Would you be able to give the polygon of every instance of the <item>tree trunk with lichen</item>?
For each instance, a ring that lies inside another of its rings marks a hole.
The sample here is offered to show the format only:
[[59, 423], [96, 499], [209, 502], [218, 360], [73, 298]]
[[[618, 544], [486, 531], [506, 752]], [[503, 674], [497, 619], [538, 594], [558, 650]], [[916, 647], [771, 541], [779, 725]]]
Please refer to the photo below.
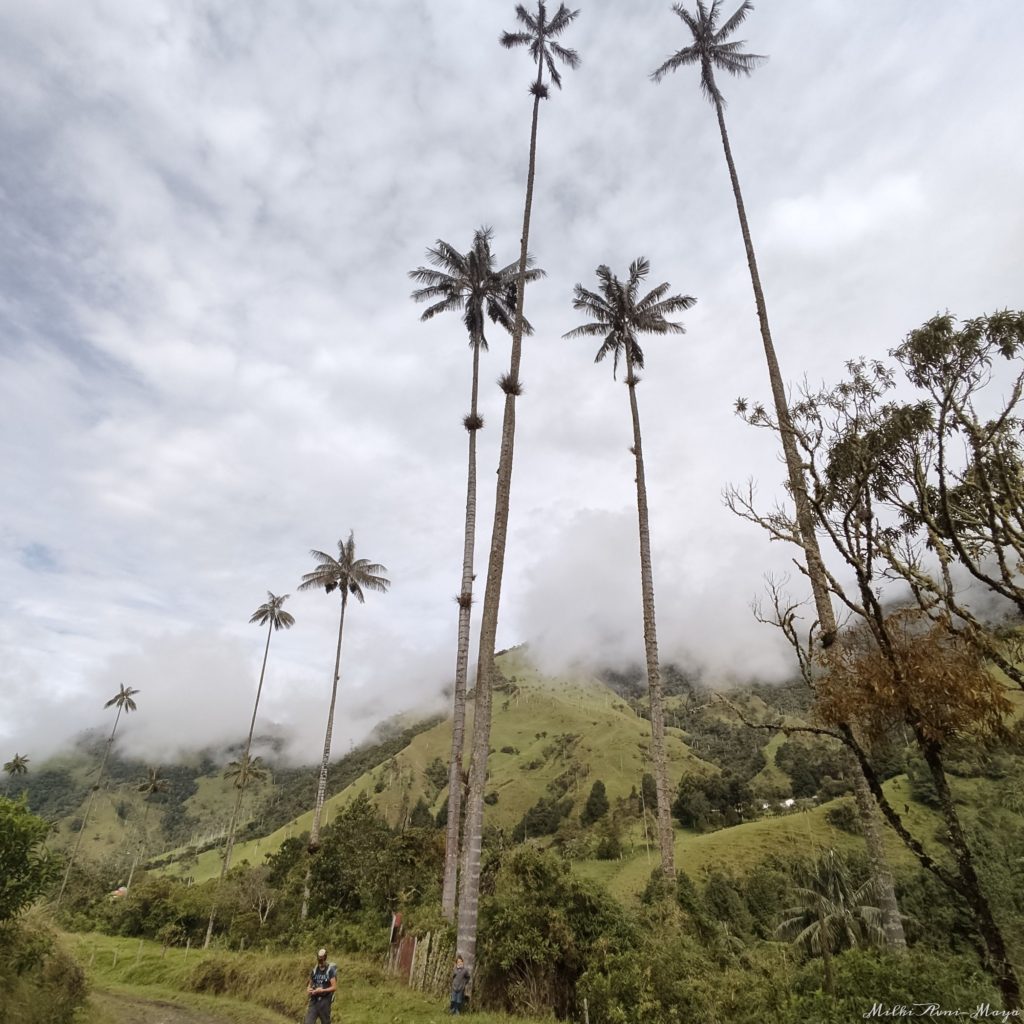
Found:
[[470, 412], [464, 421], [469, 437], [466, 510], [464, 538], [464, 551], [461, 586], [458, 602], [459, 607], [457, 657], [453, 698], [452, 740], [449, 765], [445, 858], [442, 898], [442, 914], [449, 922], [455, 919], [456, 909], [460, 831], [462, 806], [462, 769], [466, 708], [466, 698], [472, 602], [476, 509], [476, 444], [477, 432], [482, 424], [478, 412], [478, 376], [481, 339], [473, 338], [473, 365]]
[[[328, 717], [317, 791], [308, 847], [308, 856], [314, 856], [319, 849], [322, 813], [325, 800], [328, 770], [333, 732], [334, 719], [340, 672], [340, 662], [345, 614], [348, 594], [347, 586], [342, 585], [341, 605], [336, 655]], [[307, 920], [310, 894], [311, 867], [307, 865], [300, 914], [301, 920]]]
[[[788, 486], [794, 502], [799, 541], [802, 548], [824, 647], [830, 646], [837, 637], [838, 629], [832, 605], [829, 584], [815, 529], [815, 521], [780, 368], [771, 335], [764, 296], [737, 173], [729, 142], [721, 100], [715, 97], [715, 108], [745, 249], [773, 400], [787, 471]], [[858, 812], [884, 920], [884, 929], [889, 946], [899, 953], [907, 948], [895, 893], [893, 876], [881, 837], [881, 824], [875, 802], [863, 799], [868, 788], [858, 765], [851, 769]]]
[[664, 707], [658, 651], [647, 495], [639, 415], [635, 388], [638, 382], [635, 375], [631, 346], [626, 342], [627, 379], [633, 432], [633, 454], [635, 458], [638, 524], [641, 572], [644, 640], [652, 728], [651, 751], [657, 794], [657, 824], [662, 873], [671, 880], [675, 877], [674, 852], [674, 838], [671, 819], [671, 794], [669, 786], [665, 740]]
[[520, 370], [524, 318], [523, 310], [530, 224], [535, 174], [537, 129], [543, 77], [543, 64], [538, 64], [532, 115], [528, 171], [509, 371], [501, 380], [505, 396], [493, 525], [481, 619], [473, 729], [472, 753], [463, 841], [465, 845], [464, 872], [459, 894], [458, 934], [457, 947], [470, 971], [474, 971], [478, 920], [484, 798], [490, 737], [492, 696], [497, 629], [509, 514], [516, 420], [516, 399], [521, 391]]

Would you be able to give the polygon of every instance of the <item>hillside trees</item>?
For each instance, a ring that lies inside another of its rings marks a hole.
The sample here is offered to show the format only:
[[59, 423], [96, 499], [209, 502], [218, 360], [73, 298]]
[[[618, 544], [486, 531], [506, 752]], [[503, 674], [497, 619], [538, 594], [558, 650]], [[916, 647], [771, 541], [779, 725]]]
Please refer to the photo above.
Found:
[[651, 755], [658, 792], [657, 811], [659, 846], [662, 870], [670, 878], [675, 872], [665, 737], [664, 707], [658, 651], [646, 478], [636, 388], [640, 380], [637, 371], [644, 369], [644, 354], [637, 340], [640, 334], [685, 334], [684, 325], [666, 318], [689, 308], [697, 301], [691, 296], [669, 294], [669, 283], [663, 282], [641, 297], [640, 288], [650, 271], [648, 259], [640, 257], [631, 263], [626, 280], [620, 280], [605, 264], [597, 267], [598, 291], [594, 292], [577, 283], [574, 290], [573, 308], [590, 317], [589, 321], [568, 332], [565, 337], [600, 337], [602, 341], [595, 358], [596, 363], [611, 355], [615, 377], [620, 358], [624, 361], [632, 422], [640, 554], [644, 638], [652, 728]]
[[[325, 798], [340, 670], [340, 663], [346, 610], [349, 596], [353, 597], [361, 604], [365, 602], [364, 590], [383, 593], [389, 588], [390, 582], [385, 575], [386, 566], [356, 557], [354, 533], [350, 532], [347, 541], [338, 540], [338, 558], [314, 548], [310, 553], [317, 565], [312, 571], [303, 575], [299, 590], [322, 589], [327, 595], [338, 589], [340, 596], [340, 615], [330, 703], [327, 717], [325, 738], [320, 768], [308, 849], [312, 856], [319, 849], [322, 811]], [[309, 891], [308, 876], [300, 915], [304, 921], [308, 913]]]
[[501, 45], [508, 49], [527, 46], [538, 69], [531, 90], [533, 101], [526, 189], [509, 368], [499, 381], [505, 396], [493, 523], [481, 620], [471, 760], [464, 837], [464, 875], [459, 897], [458, 946], [470, 970], [474, 970], [478, 917], [483, 821], [497, 629], [508, 525], [516, 423], [516, 398], [523, 392], [520, 370], [524, 324], [524, 298], [528, 259], [528, 249], [536, 167], [537, 137], [540, 101], [550, 95], [544, 71], [557, 88], [562, 88], [558, 61], [573, 69], [581, 63], [577, 53], [556, 41], [578, 15], [562, 3], [549, 19], [547, 5], [539, 0], [534, 15], [518, 4], [515, 13], [522, 27], [519, 31], [502, 33]]
[[[453, 694], [452, 739], [448, 773], [445, 870], [442, 897], [442, 914], [451, 921], [455, 916], [461, 815], [463, 746], [474, 566], [477, 476], [476, 442], [484, 421], [478, 412], [479, 354], [488, 348], [485, 332], [486, 317], [511, 333], [515, 330], [517, 285], [543, 276], [541, 269], [522, 270], [516, 262], [497, 269], [491, 247], [493, 232], [483, 226], [475, 232], [471, 248], [465, 255], [440, 238], [426, 253], [431, 267], [419, 267], [408, 275], [422, 286], [411, 293], [414, 301], [431, 303], [420, 317], [424, 322], [443, 312], [459, 312], [468, 334], [472, 357], [470, 411], [462, 420], [468, 435], [468, 465], [463, 560], [460, 592], [456, 599], [459, 607], [457, 652]], [[529, 336], [531, 329], [525, 318], [521, 324], [521, 332]]]
[[64, 873], [56, 901], [56, 907], [60, 905], [76, 858], [84, 835], [95, 797], [101, 786], [105, 770], [112, 748], [118, 724], [122, 713], [127, 714], [138, 709], [134, 697], [140, 690], [120, 684], [119, 691], [103, 705], [105, 709], [116, 705], [117, 712], [111, 732], [105, 746], [103, 756], [98, 770], [96, 782], [92, 788], [76, 841]]
[[[228, 826], [218, 886], [222, 883], [228, 871], [245, 787], [250, 778], [258, 778], [257, 769], [265, 775], [265, 769], [256, 765], [250, 755], [256, 720], [264, 681], [272, 633], [282, 629], [289, 630], [294, 623], [294, 617], [282, 607], [290, 595], [275, 595], [268, 591], [266, 600], [250, 617], [249, 624], [267, 625], [267, 633], [260, 674], [246, 741], [241, 758], [234, 776], [237, 792]], [[208, 947], [212, 935], [216, 911], [216, 898], [212, 906], [203, 948]]]
[[[835, 639], [838, 628], [807, 490], [807, 486], [782, 375], [769, 324], [767, 309], [741, 189], [724, 116], [726, 102], [715, 78], [716, 69], [737, 78], [747, 76], [768, 58], [741, 51], [742, 42], [729, 40], [753, 8], [750, 0], [744, 0], [729, 18], [720, 23], [720, 0], [698, 1], [694, 14], [678, 3], [672, 8], [691, 33], [691, 42], [663, 62], [650, 76], [657, 83], [671, 71], [693, 65], [700, 67], [700, 90], [715, 110], [747, 260], [778, 429], [787, 471], [788, 488], [795, 507], [795, 527], [789, 538], [801, 548], [817, 614], [822, 645], [827, 648]], [[877, 815], [865, 781], [851, 759], [849, 767], [862, 826], [876, 880], [889, 944], [898, 951], [905, 948], [905, 939], [896, 899], [892, 873], [883, 847]]]

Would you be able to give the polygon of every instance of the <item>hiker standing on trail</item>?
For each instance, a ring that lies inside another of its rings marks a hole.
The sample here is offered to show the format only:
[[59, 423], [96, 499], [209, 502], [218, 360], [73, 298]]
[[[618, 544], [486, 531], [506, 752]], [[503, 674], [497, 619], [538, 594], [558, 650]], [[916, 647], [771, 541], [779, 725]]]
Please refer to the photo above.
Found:
[[451, 997], [449, 1013], [455, 1015], [460, 1015], [465, 999], [466, 989], [471, 977], [469, 969], [465, 965], [463, 957], [459, 955], [456, 959], [452, 977], [451, 990]]
[[327, 950], [321, 947], [317, 954], [317, 963], [311, 972], [307, 989], [309, 1004], [303, 1024], [331, 1024], [331, 1008], [337, 988], [337, 964], [327, 962]]

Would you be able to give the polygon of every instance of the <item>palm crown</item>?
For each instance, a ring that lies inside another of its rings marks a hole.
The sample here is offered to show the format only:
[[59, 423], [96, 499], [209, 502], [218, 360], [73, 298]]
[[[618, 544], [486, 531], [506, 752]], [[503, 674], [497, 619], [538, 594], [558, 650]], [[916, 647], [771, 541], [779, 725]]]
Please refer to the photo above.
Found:
[[692, 14], [680, 4], [673, 4], [673, 10], [685, 23], [693, 35], [693, 42], [667, 59], [651, 76], [656, 83], [668, 72], [687, 65], [701, 64], [701, 90], [710, 101], [725, 106], [725, 101], [714, 80], [714, 69], [718, 68], [736, 77], [749, 75], [754, 68], [767, 59], [765, 56], [740, 52], [741, 41], [728, 42], [728, 38], [744, 20], [753, 7], [751, 0], [745, 0], [735, 12], [718, 28], [721, 0], [712, 0], [710, 7], [702, 0], [698, 0], [696, 14]]
[[273, 630], [288, 629], [294, 624], [294, 617], [289, 613], [283, 610], [283, 605], [290, 595], [277, 596], [268, 591], [267, 596], [268, 600], [256, 609], [249, 621], [252, 624], [262, 625], [270, 622]]
[[224, 778], [233, 780], [236, 787], [240, 789], [250, 780], [258, 782], [265, 780], [269, 774], [269, 770], [259, 755], [253, 758], [244, 758], [230, 762], [225, 768], [223, 774]]
[[665, 281], [639, 299], [640, 286], [649, 273], [649, 260], [641, 257], [632, 262], [625, 283], [616, 277], [606, 265], [599, 266], [596, 272], [599, 282], [599, 293], [589, 290], [577, 283], [574, 289], [573, 308], [594, 317], [593, 321], [581, 325], [566, 333], [564, 337], [600, 336], [603, 340], [594, 360], [599, 363], [608, 354], [613, 355], [613, 376], [617, 373], [619, 358], [624, 355], [637, 369], [644, 369], [644, 355], [637, 341], [637, 334], [686, 333], [682, 324], [667, 320], [667, 316], [692, 307], [696, 300], [690, 296], [677, 295], [667, 296], [670, 285]]
[[30, 758], [16, 753], [13, 758], [4, 764], [3, 769], [9, 776], [22, 775], [28, 773], [28, 766]]
[[391, 583], [383, 574], [387, 571], [385, 566], [362, 559], [356, 559], [354, 533], [350, 532], [348, 541], [338, 541], [338, 559], [325, 552], [313, 549], [310, 554], [318, 564], [312, 572], [303, 575], [299, 590], [323, 589], [327, 594], [339, 588], [344, 592], [350, 593], [361, 603], [365, 601], [363, 589], [385, 593]]
[[[413, 292], [411, 297], [417, 302], [430, 301], [434, 302], [422, 313], [421, 320], [426, 321], [443, 312], [461, 312], [472, 346], [478, 345], [486, 351], [488, 347], [484, 332], [485, 314], [494, 322], [512, 332], [515, 313], [518, 261], [497, 270], [491, 249], [492, 229], [482, 226], [475, 232], [471, 249], [463, 255], [448, 243], [438, 239], [434, 247], [427, 249], [427, 259], [436, 269], [421, 267], [409, 272], [410, 278], [424, 286]], [[531, 269], [523, 276], [526, 283], [544, 276], [544, 270]], [[524, 333], [531, 334], [533, 330], [524, 320]], [[534, 261], [529, 257], [528, 266]]]
[[133, 698], [140, 690], [120, 684], [119, 692], [104, 704], [104, 708], [108, 708], [112, 706], [117, 706], [120, 712], [122, 709], [126, 713], [137, 710], [137, 705]]
[[147, 777], [144, 781], [139, 783], [136, 788], [137, 792], [143, 793], [146, 798], [156, 793], [162, 793], [168, 790], [170, 784], [168, 780], [160, 774], [160, 769], [149, 767], [147, 770]]
[[534, 60], [538, 65], [538, 79], [532, 89], [539, 97], [547, 96], [547, 89], [541, 82], [542, 68], [546, 67], [554, 84], [561, 89], [561, 78], [554, 57], [573, 69], [579, 66], [580, 60], [578, 52], [564, 47], [553, 40], [578, 16], [579, 10], [571, 11], [562, 3], [550, 21], [547, 16], [547, 4], [538, 1], [536, 13], [531, 15], [522, 4], [516, 6], [517, 19], [527, 31], [504, 32], [500, 38], [501, 45], [508, 49], [527, 45]]

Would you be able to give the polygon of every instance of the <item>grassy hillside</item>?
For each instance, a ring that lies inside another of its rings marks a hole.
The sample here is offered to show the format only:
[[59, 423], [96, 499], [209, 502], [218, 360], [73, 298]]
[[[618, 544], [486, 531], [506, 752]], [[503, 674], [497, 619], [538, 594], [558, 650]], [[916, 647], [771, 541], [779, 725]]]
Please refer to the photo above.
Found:
[[[521, 650], [512, 650], [498, 660], [503, 679], [494, 700], [488, 792], [498, 798], [485, 808], [486, 822], [511, 829], [541, 797], [568, 796], [579, 810], [594, 780], [604, 781], [610, 801], [627, 797], [648, 770], [649, 723], [625, 701], [595, 677], [554, 678], [542, 676]], [[436, 785], [429, 767], [436, 761], [446, 764], [451, 744], [451, 722], [446, 720], [415, 736], [408, 745], [327, 801], [325, 812], [328, 822], [340, 807], [360, 793], [366, 793], [394, 825], [402, 823], [420, 798], [436, 813], [446, 801], [447, 787]], [[233, 862], [260, 863], [266, 853], [276, 850], [285, 838], [309, 829], [313, 817], [310, 810], [267, 836], [236, 845]], [[677, 729], [668, 729], [667, 746], [674, 776], [687, 769], [704, 772], [714, 770], [694, 755]], [[211, 850], [171, 869], [203, 881], [219, 872], [218, 851]]]

